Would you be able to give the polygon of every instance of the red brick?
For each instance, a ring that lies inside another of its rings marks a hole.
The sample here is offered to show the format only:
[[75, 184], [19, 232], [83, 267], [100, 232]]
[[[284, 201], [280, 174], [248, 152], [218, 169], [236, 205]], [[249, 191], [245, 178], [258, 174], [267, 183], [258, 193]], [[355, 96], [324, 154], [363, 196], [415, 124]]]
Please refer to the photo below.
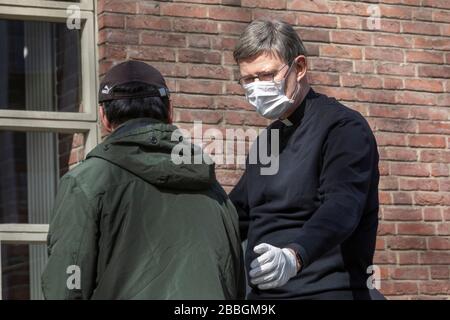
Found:
[[445, 50], [450, 50], [450, 42], [446, 39], [439, 38], [433, 37], [434, 38], [424, 37], [418, 37], [414, 38], [414, 48], [430, 49]]
[[450, 252], [440, 251], [429, 251], [421, 253], [420, 254], [420, 263], [423, 264], [438, 264], [450, 265]]
[[140, 35], [135, 32], [119, 30], [120, 29], [104, 29], [100, 31], [99, 32], [99, 44], [108, 43], [115, 43], [127, 45], [133, 45], [138, 44], [139, 40], [139, 36]]
[[443, 92], [444, 90], [443, 86], [442, 81], [437, 80], [415, 79], [405, 79], [405, 88], [411, 90], [421, 91], [436, 92]]
[[251, 21], [252, 14], [250, 10], [241, 8], [225, 7], [210, 7], [209, 10], [209, 18], [215, 20], [236, 21], [247, 22]]
[[450, 250], [450, 238], [440, 237], [430, 237], [428, 240], [428, 249], [431, 250]]
[[426, 244], [426, 240], [424, 237], [420, 237], [414, 236], [416, 237], [406, 236], [399, 236], [395, 235], [391, 237], [390, 236], [387, 242], [387, 248], [389, 248], [393, 250], [426, 250], [427, 248]]
[[218, 81], [213, 81], [199, 80], [197, 79], [194, 81], [190, 79], [180, 79], [177, 80], [179, 92], [186, 93], [196, 93], [201, 92], [204, 94], [222, 94], [222, 82]]
[[326, 30], [317, 29], [305, 28], [298, 28], [296, 30], [302, 40], [302, 41], [321, 42], [326, 42], [326, 43], [330, 42], [330, 31]]
[[[390, 106], [378, 105], [374, 104], [370, 106], [369, 111], [369, 115], [372, 117], [394, 118], [408, 119], [410, 116], [410, 111], [408, 107], [396, 106]], [[406, 144], [401, 144], [404, 145]]]
[[448, 119], [448, 111], [443, 108], [424, 107], [418, 106], [419, 107], [411, 108], [411, 112], [410, 117], [415, 119], [428, 120], [435, 120], [440, 121], [444, 120], [444, 121]]
[[389, 147], [391, 148], [385, 148], [381, 150], [380, 149], [379, 155], [380, 153], [380, 159], [386, 160], [403, 161], [417, 161], [418, 159], [418, 154], [416, 150], [410, 150], [402, 148], [395, 148]]
[[375, 251], [374, 258], [373, 260], [375, 264], [395, 264], [396, 262], [396, 256], [393, 252], [385, 251]]
[[123, 1], [111, 0], [109, 1], [104, 1], [104, 3], [102, 7], [102, 11], [98, 11], [100, 12], [104, 11], [104, 12], [125, 13], [129, 14], [133, 14], [137, 12], [137, 1]]
[[388, 281], [390, 282], [383, 281], [382, 283], [381, 281], [381, 286], [380, 291], [385, 295], [398, 295], [417, 294], [418, 292], [418, 287], [417, 283], [409, 281], [406, 282], [402, 281]]
[[422, 294], [442, 294], [446, 295], [450, 294], [450, 282], [448, 281], [429, 281], [431, 282], [420, 283], [419, 286], [421, 295]]
[[394, 271], [391, 275], [392, 279], [399, 280], [428, 280], [430, 276], [429, 275], [429, 271], [427, 267], [402, 267], [400, 268], [394, 269]]
[[280, 0], [276, 1], [268, 0], [241, 0], [241, 3], [242, 7], [249, 7], [254, 8], [254, 7], [258, 8], [277, 9], [285, 9], [286, 7], [286, 0]]
[[402, 6], [402, 7], [398, 6], [394, 6], [380, 5], [381, 17], [395, 18], [404, 19], [410, 20], [412, 17], [412, 10], [411, 8]]
[[[443, 236], [449, 236], [450, 234], [450, 223], [440, 223], [438, 224], [437, 225], [437, 234]], [[447, 196], [445, 205], [450, 205], [449, 196], [448, 198]]]
[[125, 26], [125, 19], [123, 15], [102, 14], [98, 16], [98, 21], [99, 29], [108, 28], [124, 28]]
[[423, 121], [418, 124], [418, 132], [421, 133], [442, 134], [450, 134], [450, 123], [444, 122], [431, 122]]
[[434, 235], [435, 233], [435, 226], [431, 224], [423, 223], [399, 223], [397, 226], [398, 234], [403, 235]]
[[371, 45], [372, 38], [371, 34], [367, 33], [350, 31], [331, 31], [331, 38], [332, 42], [336, 43], [340, 43], [356, 45]]
[[404, 221], [418, 221], [422, 220], [422, 214], [421, 209], [407, 208], [401, 208], [394, 207], [390, 208], [384, 208], [383, 211], [383, 220]]
[[[287, 2], [287, 9], [292, 10], [296, 10], [312, 12], [328, 12], [329, 10], [328, 5], [328, 1], [326, 0], [310, 0], [306, 1], [302, 0], [292, 0]], [[271, 0], [267, 0], [265, 1], [269, 1]], [[281, 1], [279, 2], [283, 2], [285, 1]]]
[[379, 48], [374, 48], [366, 47], [365, 50], [365, 58], [368, 60], [379, 60], [386, 61], [403, 62], [404, 58], [404, 56], [403, 51], [399, 49]]
[[431, 162], [446, 163], [450, 163], [450, 151], [438, 150], [425, 150], [421, 151], [420, 156], [422, 162]]
[[241, 35], [247, 25], [246, 23], [230, 22], [220, 22], [219, 25], [219, 29], [221, 34], [230, 35], [234, 35], [238, 36]]
[[135, 29], [161, 30], [171, 30], [171, 19], [164, 17], [157, 17], [153, 16], [149, 18], [150, 17], [144, 16], [126, 16], [126, 28]]
[[423, 211], [424, 221], [442, 221], [442, 217], [441, 210], [440, 208], [430, 207], [422, 209], [425, 211]]
[[336, 28], [337, 26], [337, 17], [335, 16], [321, 15], [302, 14], [298, 14], [297, 17], [298, 21], [298, 25], [303, 26], [313, 27], [332, 28]]
[[432, 77], [443, 78], [447, 78], [450, 73], [450, 66], [419, 66], [418, 72], [420, 77]]
[[358, 61], [354, 61], [354, 65], [355, 73], [359, 73], [366, 74], [368, 73], [371, 74], [375, 73], [375, 63], [372, 61], [360, 61], [356, 60]]
[[383, 46], [394, 47], [411, 48], [413, 42], [411, 37], [409, 37], [402, 35], [401, 36], [397, 35], [378, 34], [374, 37], [373, 38], [375, 47], [376, 46]]
[[437, 22], [441, 22], [448, 23], [450, 20], [450, 12], [446, 11], [439, 11], [433, 10], [433, 21]]
[[339, 2], [333, 2], [329, 4], [330, 8], [330, 13], [337, 14], [347, 14], [361, 16], [368, 16], [370, 15], [369, 8], [369, 4], [362, 3], [356, 2], [358, 3], [352, 2], [353, 3]]
[[443, 53], [439, 52], [421, 51], [406, 51], [406, 62], [410, 62], [433, 63], [440, 64], [444, 63], [444, 57]]
[[440, 26], [437, 24], [431, 23], [417, 22], [405, 21], [401, 23], [403, 33], [422, 34], [439, 36], [440, 34]]
[[[392, 203], [392, 196], [390, 192], [386, 192], [380, 191], [379, 194], [379, 203], [382, 205], [391, 205]], [[383, 175], [383, 173], [380, 169], [380, 175]]]
[[395, 223], [389, 223], [382, 221], [384, 222], [380, 222], [378, 228], [378, 233], [376, 233], [380, 236], [391, 235], [395, 235], [396, 233]]
[[218, 96], [214, 98], [214, 102], [217, 107], [222, 109], [239, 110], [247, 110], [254, 111], [254, 107], [249, 104], [243, 97], [223, 96]]
[[339, 26], [342, 29], [354, 29], [361, 30], [364, 22], [365, 25], [367, 19], [359, 17], [351, 16], [338, 16]]
[[398, 178], [396, 177], [381, 177], [380, 181], [379, 182], [379, 189], [382, 190], [398, 190], [399, 186]]
[[153, 61], [175, 61], [175, 50], [167, 48], [147, 47], [139, 46], [140, 47], [129, 48], [129, 58], [134, 59]]
[[181, 18], [178, 18], [173, 20], [173, 27], [174, 31], [184, 32], [189, 33], [214, 34], [218, 33], [218, 26], [217, 22], [204, 20], [185, 19]]
[[237, 38], [225, 37], [217, 38], [219, 37], [212, 37], [211, 40], [211, 46], [213, 49], [222, 50], [234, 50], [234, 49], [236, 46], [237, 42]]
[[430, 175], [430, 171], [429, 166], [425, 164], [415, 163], [392, 163], [391, 166], [391, 174], [402, 176], [423, 177], [427, 177]]
[[142, 32], [140, 39], [140, 43], [144, 45], [166, 46], [175, 47], [182, 47], [182, 48], [186, 46], [186, 36], [177, 34], [170, 34], [158, 32]]
[[430, 268], [431, 278], [434, 279], [450, 279], [450, 266], [431, 266]]
[[225, 94], [236, 95], [241, 95], [241, 96], [245, 94], [245, 92], [241, 85], [237, 83], [233, 82], [231, 83], [226, 83], [225, 86]]
[[415, 191], [413, 190], [430, 191], [439, 191], [439, 184], [437, 180], [433, 179], [401, 179], [400, 182], [400, 189], [402, 190]]
[[192, 123], [195, 121], [201, 121], [204, 123], [218, 124], [222, 120], [223, 116], [222, 114], [216, 111], [201, 110], [179, 110], [175, 110], [174, 120], [178, 122], [187, 122]]
[[184, 49], [180, 49], [178, 53], [178, 61], [183, 62], [203, 63], [212, 64], [219, 64], [221, 60], [221, 54], [218, 52], [200, 50]]
[[166, 16], [188, 17], [197, 18], [206, 18], [208, 12], [207, 7], [199, 5], [194, 5], [174, 3], [161, 3], [160, 5], [161, 11], [161, 15]]
[[377, 65], [377, 72], [380, 74], [386, 74], [402, 76], [414, 76], [415, 74], [415, 66], [411, 64], [386, 63], [383, 62]]
[[441, 136], [427, 135], [416, 135], [414, 136], [409, 136], [408, 138], [408, 142], [411, 147], [415, 147], [434, 148], [445, 148], [446, 146], [446, 142], [445, 137]]
[[174, 107], [191, 108], [208, 109], [213, 108], [213, 97], [209, 96], [189, 95], [179, 94], [175, 94], [177, 95], [173, 95], [172, 100]]
[[161, 11], [161, 8], [159, 3], [151, 1], [138, 1], [137, 6], [137, 12], [138, 14], [155, 15], [159, 15]]
[[255, 112], [254, 111], [248, 112], [244, 112], [228, 111], [226, 112], [225, 113], [225, 121], [227, 124], [236, 125], [253, 125], [266, 126], [268, 125], [268, 121]]
[[436, 105], [437, 101], [437, 98], [435, 94], [431, 93], [420, 92], [410, 91], [403, 91], [401, 92], [397, 92], [396, 95], [396, 103], [400, 104], [413, 105], [426, 105], [431, 106]]
[[[379, 118], [381, 119], [375, 119], [376, 129], [381, 131], [394, 132], [407, 133], [405, 132], [415, 133], [416, 131], [416, 127], [417, 127], [415, 123], [407, 120], [393, 119], [389, 119], [385, 118], [383, 119]], [[387, 98], [383, 99], [387, 101]]]
[[339, 60], [324, 58], [311, 58], [309, 61], [311, 66], [311, 70], [319, 71], [336, 72], [349, 72], [352, 70], [353, 66], [352, 62], [344, 60]]
[[274, 19], [283, 21], [292, 25], [296, 25], [297, 23], [297, 12], [287, 11], [262, 10], [260, 9], [253, 9], [253, 18], [256, 19]]
[[404, 87], [404, 81], [403, 79], [395, 78], [390, 78], [385, 76], [383, 79], [383, 88], [386, 89], [403, 89]]
[[376, 132], [375, 134], [378, 146], [405, 146], [407, 145], [406, 140], [406, 136], [402, 133], [398, 133]]
[[307, 75], [309, 75], [309, 79], [311, 84], [326, 85], [339, 85], [339, 75], [331, 73], [325, 72], [318, 72], [312, 71]]
[[404, 252], [397, 252], [398, 260], [398, 264], [401, 265], [418, 265], [419, 263], [419, 255], [417, 252], [411, 251], [409, 251]]
[[446, 0], [423, 0], [422, 3], [423, 6], [428, 6], [436, 8], [450, 9], [450, 3]]

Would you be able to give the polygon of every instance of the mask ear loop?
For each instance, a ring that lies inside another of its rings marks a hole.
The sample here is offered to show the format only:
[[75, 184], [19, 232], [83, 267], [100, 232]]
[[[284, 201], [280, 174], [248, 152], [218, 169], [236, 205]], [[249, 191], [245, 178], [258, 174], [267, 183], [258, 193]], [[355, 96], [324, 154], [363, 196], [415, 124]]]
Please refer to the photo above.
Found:
[[[293, 96], [289, 99], [288, 97], [290, 103], [293, 104], [300, 90], [299, 89], [300, 87], [299, 82], [296, 82], [296, 85], [295, 90]], [[290, 72], [292, 67], [293, 67], [295, 63], [295, 59], [294, 61], [291, 65], [291, 66], [288, 71], [285, 78], [283, 79], [284, 81], [284, 94], [286, 95], [285, 87], [286, 81], [287, 78]]]

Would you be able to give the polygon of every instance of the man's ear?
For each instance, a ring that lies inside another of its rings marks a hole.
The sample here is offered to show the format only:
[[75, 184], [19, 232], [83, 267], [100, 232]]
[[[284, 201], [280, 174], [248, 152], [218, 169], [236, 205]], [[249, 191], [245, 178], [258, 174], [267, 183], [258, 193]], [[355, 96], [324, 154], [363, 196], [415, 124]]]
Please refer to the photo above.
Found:
[[306, 73], [307, 69], [307, 63], [306, 58], [304, 55], [300, 55], [294, 60], [296, 65], [297, 71], [297, 82], [300, 82], [304, 77]]
[[99, 113], [100, 119], [104, 129], [108, 134], [112, 132], [113, 130], [112, 126], [109, 120], [107, 119], [105, 111], [103, 106], [101, 104], [99, 107]]

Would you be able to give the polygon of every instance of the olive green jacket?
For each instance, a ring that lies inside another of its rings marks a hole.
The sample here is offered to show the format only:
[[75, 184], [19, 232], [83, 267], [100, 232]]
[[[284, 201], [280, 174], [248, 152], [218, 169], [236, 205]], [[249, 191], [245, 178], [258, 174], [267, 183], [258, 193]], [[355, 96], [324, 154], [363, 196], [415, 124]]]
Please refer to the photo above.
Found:
[[[216, 180], [213, 164], [175, 164], [171, 159], [171, 150], [179, 141], [173, 142], [172, 134], [176, 127], [148, 119], [129, 120], [91, 152], [85, 160], [61, 179], [54, 209], [51, 214], [48, 241], [49, 260], [42, 276], [42, 287], [45, 298], [51, 299], [244, 299], [245, 281], [237, 212]], [[198, 154], [199, 150], [186, 142], [180, 142]]]

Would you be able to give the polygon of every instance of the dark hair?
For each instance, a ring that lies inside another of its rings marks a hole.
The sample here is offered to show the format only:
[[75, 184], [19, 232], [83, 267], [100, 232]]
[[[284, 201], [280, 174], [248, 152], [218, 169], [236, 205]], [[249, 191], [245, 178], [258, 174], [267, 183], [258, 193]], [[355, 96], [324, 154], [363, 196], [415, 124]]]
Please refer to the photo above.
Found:
[[306, 56], [306, 50], [303, 43], [298, 34], [289, 24], [278, 20], [270, 20], [265, 19], [261, 20], [255, 20], [249, 24], [239, 38], [239, 39], [233, 54], [235, 60], [238, 64], [243, 60], [255, 56], [264, 52], [274, 54], [282, 59], [287, 64], [292, 63], [297, 56], [302, 55]]
[[[117, 126], [131, 119], [142, 118], [151, 118], [163, 121], [164, 122], [168, 122], [169, 118], [169, 99], [155, 96], [153, 97], [145, 97], [129, 98], [107, 101], [103, 103], [106, 117], [110, 123]], [[145, 92], [153, 92], [157, 95], [158, 89], [154, 86], [139, 82], [130, 82], [114, 87], [112, 90], [119, 93], [134, 93], [139, 94]]]

